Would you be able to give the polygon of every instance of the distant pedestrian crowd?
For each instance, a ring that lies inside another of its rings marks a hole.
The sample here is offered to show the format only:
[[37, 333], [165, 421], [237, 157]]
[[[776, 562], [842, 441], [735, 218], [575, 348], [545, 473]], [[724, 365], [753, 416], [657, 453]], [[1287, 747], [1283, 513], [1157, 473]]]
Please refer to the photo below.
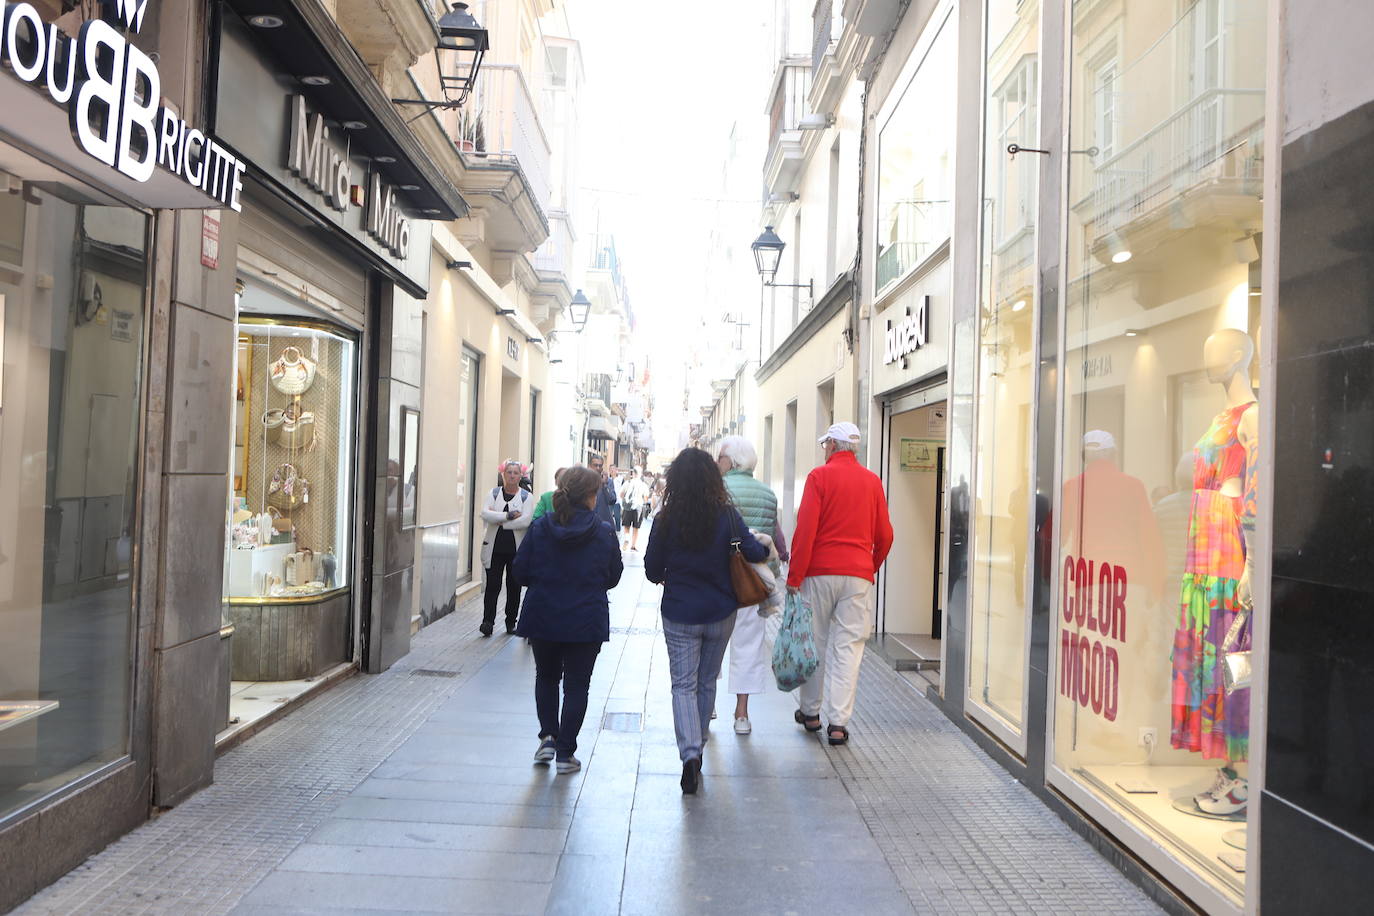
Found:
[[506, 631], [528, 640], [535, 664], [534, 694], [540, 734], [534, 762], [554, 765], [559, 774], [578, 771], [577, 741], [587, 710], [590, 681], [601, 646], [611, 638], [608, 592], [621, 581], [625, 553], [638, 553], [640, 530], [651, 525], [642, 563], [646, 579], [663, 587], [660, 611], [671, 681], [672, 709], [685, 795], [697, 792], [725, 651], [732, 648], [727, 687], [736, 697], [733, 732], [750, 735], [749, 698], [771, 688], [797, 689], [796, 723], [809, 732], [824, 731], [829, 745], [847, 744], [864, 644], [873, 623], [871, 586], [892, 545], [893, 534], [881, 481], [858, 461], [859, 428], [844, 422], [832, 425], [820, 439], [825, 461], [810, 472], [796, 513], [790, 548], [781, 526], [777, 494], [755, 475], [757, 450], [739, 435], [720, 440], [714, 456], [699, 448], [682, 449], [660, 476], [643, 469], [608, 470], [601, 456], [554, 473], [554, 489], [534, 497], [528, 467], [513, 458], [500, 466], [500, 481], [483, 504], [484, 638], [493, 634], [503, 584]]

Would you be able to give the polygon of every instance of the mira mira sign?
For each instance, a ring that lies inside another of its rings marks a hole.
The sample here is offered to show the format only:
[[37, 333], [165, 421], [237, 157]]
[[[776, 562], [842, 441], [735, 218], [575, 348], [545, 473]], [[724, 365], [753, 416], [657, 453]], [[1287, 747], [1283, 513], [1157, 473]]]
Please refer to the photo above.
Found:
[[[82, 150], [133, 180], [146, 183], [159, 167], [238, 212], [240, 196], [245, 165], [238, 158], [161, 103], [161, 83], [156, 63], [110, 23], [98, 18], [85, 21], [75, 39], [44, 21], [31, 4], [0, 1], [0, 59], [20, 81], [44, 90], [51, 100], [68, 111], [73, 136]], [[130, 34], [139, 32], [148, 0], [104, 0]]]
[[312, 190], [322, 195], [325, 206], [341, 214], [353, 203], [362, 203], [365, 208], [363, 227], [367, 234], [397, 258], [404, 260], [409, 254], [411, 229], [392, 188], [384, 182], [376, 171], [371, 171], [366, 189], [355, 185], [349, 150], [332, 139], [324, 115], [309, 111], [305, 97], [297, 94], [290, 99], [290, 125], [288, 139], [287, 168]]

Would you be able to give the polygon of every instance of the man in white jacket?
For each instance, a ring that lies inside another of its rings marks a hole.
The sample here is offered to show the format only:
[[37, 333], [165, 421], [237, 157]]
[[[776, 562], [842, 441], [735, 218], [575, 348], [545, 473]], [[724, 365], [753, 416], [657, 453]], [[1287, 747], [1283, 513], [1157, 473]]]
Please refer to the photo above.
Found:
[[483, 637], [491, 636], [494, 629], [497, 604], [504, 572], [506, 590], [505, 613], [506, 633], [514, 632], [519, 612], [520, 588], [514, 577], [513, 562], [519, 545], [532, 522], [536, 501], [533, 494], [518, 485], [525, 471], [521, 462], [511, 459], [503, 463], [501, 471], [502, 485], [493, 488], [484, 505], [481, 516], [486, 525], [482, 548], [482, 564], [486, 575], [483, 621], [479, 628]]

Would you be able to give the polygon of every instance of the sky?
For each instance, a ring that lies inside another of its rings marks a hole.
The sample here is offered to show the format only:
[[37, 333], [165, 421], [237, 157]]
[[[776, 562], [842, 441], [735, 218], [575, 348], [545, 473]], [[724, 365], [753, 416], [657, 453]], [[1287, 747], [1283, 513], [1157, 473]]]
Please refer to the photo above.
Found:
[[[636, 336], [646, 344], [655, 371], [658, 410], [677, 408], [681, 393], [682, 343], [705, 315], [717, 318], [723, 308], [704, 301], [704, 279], [710, 267], [708, 238], [723, 209], [744, 228], [739, 231], [755, 233], [761, 209], [757, 193], [740, 199], [722, 197], [721, 173], [731, 131], [736, 122], [749, 120], [756, 133], [766, 129], [767, 82], [771, 69], [773, 0], [736, 0], [728, 4], [679, 4], [661, 0], [566, 0], [573, 37], [580, 40], [586, 80], [580, 102], [580, 186], [573, 220], [580, 239], [598, 232], [613, 234], [624, 266], [637, 325]], [[758, 175], [761, 188], [763, 162], [741, 164]], [[677, 401], [669, 406], [675, 382]]]

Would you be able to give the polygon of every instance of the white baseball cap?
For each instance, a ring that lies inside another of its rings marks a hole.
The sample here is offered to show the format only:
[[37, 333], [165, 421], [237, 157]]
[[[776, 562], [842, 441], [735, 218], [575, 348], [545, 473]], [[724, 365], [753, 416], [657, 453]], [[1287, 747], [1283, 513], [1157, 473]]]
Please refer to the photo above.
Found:
[[828, 438], [839, 442], [852, 443], [858, 443], [861, 437], [859, 428], [854, 424], [849, 422], [840, 422], [831, 425], [823, 436], [818, 439], [818, 443], [824, 443]]
[[1083, 444], [1085, 451], [1103, 451], [1115, 449], [1116, 445], [1114, 438], [1109, 432], [1102, 430], [1091, 430], [1084, 435]]

